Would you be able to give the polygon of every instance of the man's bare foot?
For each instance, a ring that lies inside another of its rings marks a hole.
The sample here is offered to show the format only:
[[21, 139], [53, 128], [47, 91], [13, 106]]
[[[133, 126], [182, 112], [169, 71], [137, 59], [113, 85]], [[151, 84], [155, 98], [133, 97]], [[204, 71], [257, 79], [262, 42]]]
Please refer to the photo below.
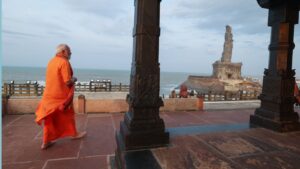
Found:
[[82, 132], [78, 132], [77, 135], [72, 138], [73, 139], [79, 139], [83, 138], [86, 134], [88, 132], [84, 131]]
[[41, 147], [42, 150], [44, 150], [54, 145], [56, 143], [52, 141], [51, 141], [47, 143], [43, 143]]

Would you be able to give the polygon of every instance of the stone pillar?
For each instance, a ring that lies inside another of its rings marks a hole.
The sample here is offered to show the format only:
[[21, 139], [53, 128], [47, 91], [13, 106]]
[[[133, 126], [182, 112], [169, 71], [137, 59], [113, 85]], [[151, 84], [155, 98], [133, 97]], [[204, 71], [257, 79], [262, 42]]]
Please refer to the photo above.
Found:
[[296, 71], [292, 69], [292, 64], [293, 50], [295, 46], [293, 41], [294, 37], [294, 25], [298, 23], [300, 3], [300, 0], [257, 0], [261, 7], [269, 9], [269, 14], [268, 25], [272, 27], [271, 36], [271, 42], [269, 48], [270, 53], [269, 60], [269, 65], [268, 69], [265, 69], [263, 83], [262, 93], [260, 96], [261, 104], [260, 108], [256, 109], [255, 114], [250, 116], [250, 125], [253, 127], [262, 127], [281, 132], [286, 132], [300, 130], [300, 126], [298, 114], [294, 110], [294, 105], [295, 99], [293, 95], [295, 80], [294, 76]]
[[84, 113], [86, 113], [85, 109], [86, 111], [85, 107], [86, 103], [85, 105], [86, 99], [85, 101], [85, 96], [81, 94], [81, 95], [78, 96], [78, 113], [86, 114]]
[[204, 98], [201, 94], [201, 96], [197, 97], [198, 98], [197, 105], [198, 110], [204, 110]]
[[159, 98], [160, 80], [160, 66], [158, 61], [160, 28], [159, 26], [160, 18], [160, 0], [135, 0], [135, 18], [133, 34], [133, 53], [130, 80], [130, 89], [127, 97], [127, 101], [129, 105], [129, 111], [125, 114], [124, 119], [121, 123], [120, 127], [120, 131], [117, 135], [116, 138], [119, 150], [131, 150], [155, 147], [167, 145], [169, 142], [169, 133], [165, 131], [164, 121], [159, 116], [159, 108], [164, 105], [160, 96]]

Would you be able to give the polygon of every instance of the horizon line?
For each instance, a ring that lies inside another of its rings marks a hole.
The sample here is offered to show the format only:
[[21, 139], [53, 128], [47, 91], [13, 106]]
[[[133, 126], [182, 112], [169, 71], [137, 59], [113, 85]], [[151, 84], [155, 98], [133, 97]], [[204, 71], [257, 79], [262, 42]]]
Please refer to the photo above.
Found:
[[[187, 72], [171, 71], [166, 71], [162, 70], [161, 72], [166, 73], [187, 73], [191, 75], [191, 76], [196, 75], [196, 76], [199, 75], [210, 75], [211, 73], [206, 72], [200, 73], [202, 72]], [[105, 69], [101, 68], [103, 69], [97, 68], [85, 68], [79, 67], [81, 68], [75, 67], [72, 68], [76, 70], [79, 70], [77, 69], [88, 70], [102, 70], [119, 71], [129, 71], [130, 73], [131, 69]], [[46, 69], [46, 67], [38, 66], [27, 66], [23, 65], [25, 66], [8, 65], [2, 65], [2, 67], [11, 67], [32, 68], [41, 68]], [[261, 75], [253, 74], [245, 74], [243, 75], [242, 73], [242, 77], [252, 76], [254, 77], [258, 77], [263, 76], [263, 72]]]

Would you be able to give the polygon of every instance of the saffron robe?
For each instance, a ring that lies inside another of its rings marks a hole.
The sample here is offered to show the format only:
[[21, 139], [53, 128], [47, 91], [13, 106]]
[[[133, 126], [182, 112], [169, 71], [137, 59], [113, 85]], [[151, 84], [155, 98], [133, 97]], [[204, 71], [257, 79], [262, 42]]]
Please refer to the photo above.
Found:
[[67, 82], [72, 79], [73, 73], [72, 68], [68, 60], [61, 56], [58, 55], [52, 58], [48, 64], [46, 74], [46, 84], [44, 92], [42, 99], [39, 104], [36, 111], [36, 117], [35, 121], [40, 125], [42, 124], [42, 121], [44, 121], [44, 133], [43, 142], [47, 143], [62, 137], [69, 136], [76, 136], [77, 132], [75, 125], [75, 116], [74, 109], [72, 103], [74, 92], [74, 85], [70, 86], [67, 86]]

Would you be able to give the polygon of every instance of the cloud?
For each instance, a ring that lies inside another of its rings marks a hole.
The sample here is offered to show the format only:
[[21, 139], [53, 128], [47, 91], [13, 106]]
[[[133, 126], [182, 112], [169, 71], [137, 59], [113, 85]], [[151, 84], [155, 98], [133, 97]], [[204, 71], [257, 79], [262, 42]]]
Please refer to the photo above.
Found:
[[[54, 53], [55, 46], [60, 43], [67, 43], [71, 46], [73, 55], [71, 61], [74, 67], [89, 68], [130, 69], [131, 65], [133, 40], [132, 33], [134, 22], [134, 1], [114, 0], [54, 0], [50, 1], [30, 0], [23, 1], [15, 0], [3, 1], [3, 61], [4, 65], [28, 66], [41, 65], [45, 66]], [[223, 49], [225, 25], [230, 24], [233, 29], [234, 46], [233, 51], [233, 62], [243, 62], [243, 74], [261, 74], [268, 63], [268, 48], [270, 36], [270, 29], [267, 25], [267, 10], [259, 7], [256, 1], [230, 0], [226, 1], [214, 0], [163, 0], [161, 4], [161, 18], [160, 55], [161, 71], [211, 73], [213, 62], [220, 59]], [[295, 54], [294, 67], [299, 67], [300, 39], [299, 25], [295, 27]]]
[[116, 18], [125, 13], [128, 11], [127, 4], [129, 4], [133, 6], [133, 1], [131, 4], [130, 1], [110, 0], [109, 1], [105, 0], [91, 0], [87, 1], [77, 0], [62, 0], [63, 3], [69, 8], [73, 11], [79, 12], [88, 13], [93, 15], [102, 16], [112, 19]]
[[[266, 29], [267, 19], [267, 15], [268, 11], [259, 7], [255, 1], [244, 1], [236, 0], [226, 1], [212, 0], [208, 1], [204, 0], [191, 0], [187, 1], [183, 0], [175, 0], [169, 3], [171, 4], [166, 4], [164, 8], [168, 8], [167, 5], [171, 5], [170, 9], [165, 12], [168, 18], [175, 18], [178, 20], [184, 20], [187, 22], [193, 22], [189, 25], [196, 29], [200, 29], [223, 31], [223, 27], [228, 24], [235, 28], [238, 31], [242, 33], [252, 34], [261, 33], [267, 33], [267, 27]], [[175, 3], [173, 5], [170, 3]]]
[[33, 37], [34, 38], [39, 37], [40, 38], [44, 36], [28, 33], [26, 33], [14, 31], [6, 30], [2, 30], [2, 33], [6, 34], [3, 36], [7, 35], [20, 37], [19, 36], [25, 37], [29, 37], [32, 38]]

